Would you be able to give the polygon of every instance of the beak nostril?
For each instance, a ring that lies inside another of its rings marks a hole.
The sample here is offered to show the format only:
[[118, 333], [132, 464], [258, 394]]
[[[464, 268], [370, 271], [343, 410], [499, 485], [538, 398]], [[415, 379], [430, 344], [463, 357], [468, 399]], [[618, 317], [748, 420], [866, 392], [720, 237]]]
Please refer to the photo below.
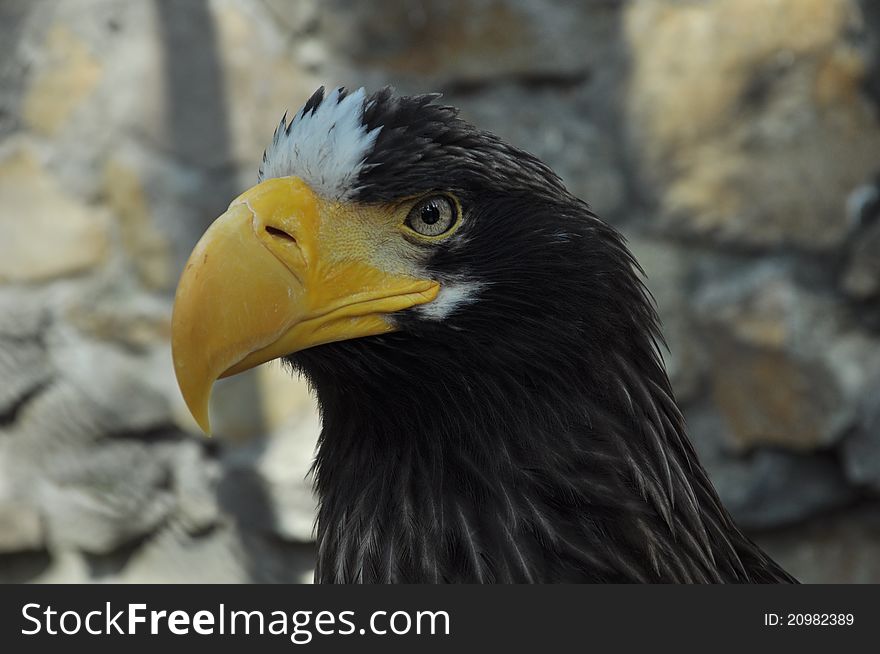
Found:
[[271, 236], [279, 238], [290, 241], [296, 243], [295, 237], [283, 230], [270, 226], [265, 226], [265, 232]]

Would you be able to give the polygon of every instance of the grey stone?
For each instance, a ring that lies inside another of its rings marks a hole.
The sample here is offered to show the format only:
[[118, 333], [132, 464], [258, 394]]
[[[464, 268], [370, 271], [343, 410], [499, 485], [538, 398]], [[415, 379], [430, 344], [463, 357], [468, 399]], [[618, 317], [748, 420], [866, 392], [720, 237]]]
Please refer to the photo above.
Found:
[[686, 412], [690, 435], [702, 461], [723, 503], [741, 527], [747, 529], [758, 529], [793, 524], [810, 516], [848, 505], [857, 497], [857, 492], [847, 482], [838, 466], [832, 460], [776, 449], [758, 448], [750, 452], [739, 451], [733, 447], [729, 428], [718, 414], [703, 407]]
[[481, 0], [431, 0], [417, 4], [403, 0], [389, 0], [368, 4], [345, 0], [321, 3], [320, 27], [331, 48], [342, 55], [349, 67], [377, 69], [391, 79], [413, 78], [435, 85], [451, 81], [473, 83], [497, 78], [522, 77], [530, 79], [578, 77], [601, 65], [609, 43], [617, 34], [617, 7], [610, 3], [571, 3], [560, 0], [488, 2]]
[[797, 283], [792, 267], [773, 261], [730, 271], [719, 279], [713, 278], [702, 285], [693, 301], [697, 330], [705, 344], [711, 360], [709, 387], [714, 404], [728, 421], [741, 448], [759, 444], [771, 444], [802, 451], [833, 444], [855, 423], [858, 404], [870, 379], [880, 371], [880, 349], [871, 335], [860, 330], [843, 302], [825, 292], [810, 290]]
[[172, 474], [172, 486], [176, 501], [176, 519], [187, 532], [194, 534], [200, 534], [213, 527], [222, 519], [216, 495], [216, 487], [220, 472], [217, 461], [206, 457], [202, 448], [189, 439], [164, 448], [160, 453], [164, 455]]
[[118, 583], [244, 583], [251, 581], [247, 556], [234, 529], [224, 525], [206, 534], [194, 535], [187, 529], [171, 525], [154, 534], [121, 566], [109, 566], [100, 580]]
[[668, 348], [664, 355], [667, 371], [678, 401], [687, 402], [694, 398], [703, 387], [702, 382], [707, 372], [708, 364], [704, 344], [698, 339], [693, 338], [694, 327], [690, 309], [689, 289], [692, 264], [690, 251], [666, 241], [636, 237], [629, 239], [629, 246], [645, 273], [645, 282], [655, 300], [662, 325], [662, 332]]
[[45, 477], [35, 482], [35, 493], [45, 510], [49, 539], [53, 546], [76, 549], [92, 553], [108, 553], [125, 544], [149, 534], [171, 515], [175, 504], [173, 494], [167, 490], [169, 473], [145, 445], [132, 442], [120, 442], [55, 457], [45, 471]]
[[4, 199], [0, 209], [0, 224], [4, 232], [4, 239], [0, 241], [0, 282], [37, 282], [89, 272], [106, 261], [109, 247], [108, 216], [101, 207], [88, 206], [63, 189], [39, 159], [39, 155], [32, 147], [23, 146], [13, 150], [0, 159], [0, 193]]
[[870, 488], [875, 494], [880, 493], [880, 376], [870, 384], [861, 404], [857, 424], [851, 433], [846, 437], [841, 446], [844, 469], [849, 479], [853, 484]]
[[837, 513], [818, 516], [805, 523], [785, 528], [754, 534], [755, 540], [781, 565], [803, 583], [866, 583], [875, 584], [880, 583], [880, 558], [876, 555], [880, 547], [880, 506], [873, 503]]
[[41, 518], [35, 507], [20, 499], [16, 501], [8, 500], [4, 501], [0, 500], [0, 554], [15, 553], [39, 550], [43, 547], [45, 540]]
[[304, 543], [313, 541], [317, 501], [313, 491], [313, 478], [310, 471], [314, 458], [317, 438], [320, 432], [320, 422], [316, 412], [312, 411], [297, 422], [284, 426], [271, 436], [258, 464], [258, 470], [276, 512], [274, 530], [282, 538], [288, 541]]
[[860, 236], [853, 247], [848, 264], [842, 279], [842, 288], [850, 296], [858, 300], [866, 300], [880, 295], [880, 219], [872, 225]]
[[20, 104], [26, 77], [27, 65], [17, 56], [8, 56], [16, 52], [19, 39], [33, 3], [28, 0], [9, 0], [0, 5], [0, 40], [4, 45], [4, 56], [0, 62], [0, 88], [4, 89], [0, 97], [0, 139], [20, 128]]
[[722, 463], [710, 465], [710, 473], [722, 500], [740, 526], [747, 529], [761, 529], [792, 524], [811, 516], [848, 505], [858, 496], [857, 490], [849, 486], [835, 462], [811, 456], [782, 451], [758, 451], [740, 462], [735, 459]]
[[320, 427], [317, 413], [312, 410], [304, 413], [302, 418], [285, 422], [266, 438], [227, 452], [224, 461], [225, 476], [220, 489], [221, 502], [226, 510], [236, 516], [240, 521], [294, 543], [307, 543], [314, 539], [314, 526], [316, 511], [316, 501], [312, 487], [313, 480], [310, 472]]
[[127, 352], [114, 346], [81, 338], [70, 329], [60, 328], [54, 332], [50, 348], [54, 364], [58, 371], [59, 378], [68, 382], [82, 393], [100, 423], [103, 433], [127, 432], [147, 429], [170, 422], [170, 408], [165, 391], [158, 387], [158, 380], [163, 378], [161, 373], [152, 371], [147, 358]]
[[97, 406], [77, 387], [68, 381], [53, 379], [18, 408], [13, 423], [5, 427], [5, 448], [9, 456], [20, 460], [21, 464], [39, 465], [68, 450], [82, 448], [99, 439], [105, 432], [101, 408]]
[[[880, 130], [875, 108], [866, 93], [869, 70], [873, 68], [870, 33], [855, 0], [777, 0], [772, 11], [765, 11], [760, 2], [732, 0], [698, 3], [669, 0], [646, 0], [626, 4], [622, 21], [631, 62], [625, 103], [633, 156], [642, 172], [641, 188], [652, 190], [660, 205], [659, 226], [672, 233], [722, 245], [769, 249], [785, 246], [814, 251], [830, 251], [844, 244], [850, 229], [844, 209], [849, 191], [877, 172]], [[761, 29], [755, 29], [756, 13], [760, 12]]]
[[21, 403], [47, 382], [51, 375], [51, 367], [47, 358], [43, 341], [49, 317], [41, 301], [21, 290], [1, 289], [0, 294], [0, 378], [3, 382], [0, 386], [0, 431], [14, 420]]

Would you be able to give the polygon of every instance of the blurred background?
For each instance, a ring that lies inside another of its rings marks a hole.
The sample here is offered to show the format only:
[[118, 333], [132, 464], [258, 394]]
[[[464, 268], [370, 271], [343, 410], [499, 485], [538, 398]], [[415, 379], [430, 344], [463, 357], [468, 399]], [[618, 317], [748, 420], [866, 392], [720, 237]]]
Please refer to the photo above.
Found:
[[402, 92], [439, 91], [470, 120], [546, 160], [575, 192], [627, 235], [657, 299], [669, 344], [668, 368], [695, 442], [726, 505], [745, 529], [803, 581], [880, 582], [880, 3], [872, 0], [428, 0], [292, 0], [0, 0], [0, 581], [226, 582], [311, 580], [314, 501], [307, 475], [319, 426], [308, 390], [273, 364], [224, 383], [214, 397], [216, 437], [199, 436], [177, 392], [169, 351], [170, 308], [178, 273], [200, 234], [239, 192], [254, 184], [261, 154], [284, 110], [295, 111], [318, 85], [395, 86]]

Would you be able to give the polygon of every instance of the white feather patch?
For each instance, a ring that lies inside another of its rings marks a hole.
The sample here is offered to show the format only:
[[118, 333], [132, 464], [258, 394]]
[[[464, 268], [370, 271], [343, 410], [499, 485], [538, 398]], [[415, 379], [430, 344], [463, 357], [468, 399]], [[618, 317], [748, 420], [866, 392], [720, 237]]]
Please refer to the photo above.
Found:
[[362, 88], [349, 94], [340, 101], [340, 90], [336, 89], [326, 96], [313, 112], [305, 114], [302, 108], [286, 127], [282, 121], [266, 151], [265, 160], [261, 169], [260, 180], [276, 177], [297, 176], [307, 183], [313, 191], [327, 199], [348, 200], [357, 189], [354, 185], [367, 157], [372, 149], [381, 127], [369, 131], [362, 121], [366, 93]]
[[443, 320], [459, 307], [477, 300], [478, 293], [484, 285], [480, 282], [463, 281], [451, 283], [441, 283], [441, 288], [436, 298], [432, 301], [415, 308], [423, 317], [434, 320]]

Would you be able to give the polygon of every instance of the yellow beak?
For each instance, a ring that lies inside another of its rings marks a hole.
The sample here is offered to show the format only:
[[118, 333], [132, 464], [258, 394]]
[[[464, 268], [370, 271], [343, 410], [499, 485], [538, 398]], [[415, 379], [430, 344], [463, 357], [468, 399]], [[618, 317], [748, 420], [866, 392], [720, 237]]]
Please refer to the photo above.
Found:
[[301, 179], [290, 177], [266, 180], [238, 197], [207, 231], [193, 250], [180, 280], [175, 299], [172, 322], [172, 352], [175, 371], [181, 392], [194, 418], [205, 432], [210, 433], [208, 410], [211, 391], [215, 380], [241, 372], [267, 361], [317, 345], [395, 331], [386, 315], [434, 300], [440, 288], [437, 282], [387, 272], [377, 267], [378, 256], [369, 248], [364, 221], [346, 220], [338, 205], [317, 197]]

